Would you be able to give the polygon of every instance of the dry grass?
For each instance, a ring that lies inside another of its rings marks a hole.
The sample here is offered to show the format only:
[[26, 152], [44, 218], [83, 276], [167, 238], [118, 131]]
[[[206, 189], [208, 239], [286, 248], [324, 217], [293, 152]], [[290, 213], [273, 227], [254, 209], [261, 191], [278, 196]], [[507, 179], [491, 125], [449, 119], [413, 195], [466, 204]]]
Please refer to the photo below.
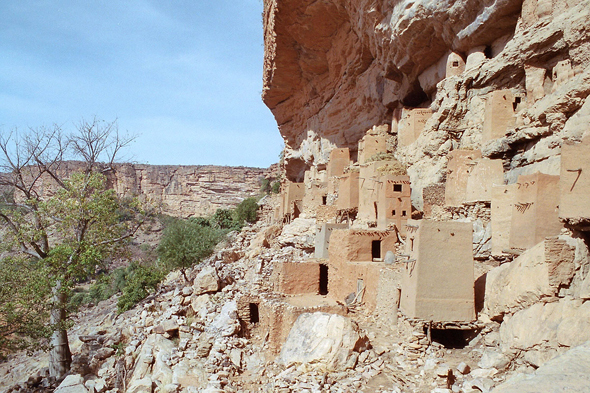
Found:
[[367, 163], [376, 161], [395, 160], [395, 158], [392, 153], [382, 153], [384, 152], [375, 154], [366, 160]]
[[377, 172], [384, 174], [397, 175], [407, 175], [407, 170], [405, 166], [398, 161], [394, 159], [393, 162], [385, 164], [384, 166], [377, 168]]

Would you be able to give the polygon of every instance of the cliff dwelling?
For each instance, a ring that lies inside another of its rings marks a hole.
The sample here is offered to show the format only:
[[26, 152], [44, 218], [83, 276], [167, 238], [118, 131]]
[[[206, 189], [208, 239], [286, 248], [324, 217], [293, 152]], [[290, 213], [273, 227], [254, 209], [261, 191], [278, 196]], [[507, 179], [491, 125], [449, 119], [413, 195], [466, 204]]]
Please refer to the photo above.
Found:
[[[590, 391], [590, 0], [458, 1], [323, 1], [263, 0], [264, 47], [262, 100], [272, 113], [285, 146], [272, 176], [246, 167], [229, 171], [206, 167], [189, 174], [180, 168], [169, 182], [170, 169], [122, 165], [110, 181], [117, 194], [152, 193], [188, 218], [224, 206], [231, 197], [208, 193], [218, 185], [251, 191], [261, 175], [276, 182], [276, 188], [261, 190], [255, 219], [238, 228], [219, 228], [216, 222], [193, 217], [224, 236], [198, 264], [170, 272], [132, 308], [122, 313], [115, 311], [121, 295], [83, 307], [77, 317], [89, 324], [72, 326], [73, 369], [67, 386], [51, 379], [38, 362], [32, 367], [17, 354], [11, 364], [0, 363], [0, 388], [19, 393], [45, 385], [59, 393], [76, 385], [81, 393], [152, 392], [236, 392], [498, 393]], [[17, 371], [27, 378], [12, 378]]]

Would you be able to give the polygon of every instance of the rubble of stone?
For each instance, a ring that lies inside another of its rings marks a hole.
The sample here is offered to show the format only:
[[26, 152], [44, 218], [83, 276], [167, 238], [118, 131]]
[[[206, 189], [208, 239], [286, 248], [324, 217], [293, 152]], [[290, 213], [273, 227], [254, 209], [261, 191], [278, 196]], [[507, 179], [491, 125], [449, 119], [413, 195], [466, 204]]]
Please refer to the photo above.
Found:
[[[286, 294], [280, 292], [277, 265], [312, 265], [313, 256], [304, 245], [295, 241], [307, 228], [294, 223], [283, 226], [282, 237], [277, 235], [277, 226], [262, 221], [230, 236], [229, 241], [210, 258], [187, 273], [191, 281], [187, 283], [179, 272], [171, 273], [160, 289], [134, 309], [120, 315], [116, 314], [116, 300], [112, 299], [82, 311], [71, 333], [74, 361], [71, 372], [62, 382], [47, 379], [45, 354], [37, 354], [34, 360], [21, 353], [0, 366], [0, 390], [8, 392], [40, 391], [77, 392], [343, 392], [357, 391], [374, 392], [486, 392], [508, 379], [552, 378], [552, 373], [532, 372], [555, 356], [589, 340], [586, 327], [590, 321], [587, 304], [581, 300], [534, 302], [532, 307], [504, 308], [504, 323], [482, 318], [469, 324], [458, 321], [430, 322], [430, 333], [424, 319], [408, 317], [401, 309], [395, 313], [395, 323], [360, 300], [345, 306], [325, 295], [316, 293]], [[543, 243], [544, 266], [585, 263], [577, 259], [588, 255], [581, 240], [554, 238]], [[462, 329], [465, 347], [455, 349], [435, 336], [450, 326]], [[558, 288], [569, 268], [543, 269], [547, 277], [547, 288]], [[389, 294], [377, 293], [374, 309], [383, 310], [383, 301], [394, 302]], [[575, 386], [584, 386], [579, 375], [572, 371], [568, 379]], [[399, 263], [371, 262], [381, 269], [401, 267]], [[531, 327], [530, 320], [544, 320], [548, 314], [552, 319], [544, 326]], [[488, 304], [502, 304], [503, 298], [485, 298]], [[527, 262], [518, 262], [513, 269], [525, 266]], [[302, 249], [282, 244], [301, 244]], [[523, 253], [516, 261], [530, 257]], [[294, 233], [294, 227], [300, 228], [302, 233]], [[511, 319], [506, 318], [509, 312], [515, 312]], [[293, 271], [291, 278], [301, 275]]]

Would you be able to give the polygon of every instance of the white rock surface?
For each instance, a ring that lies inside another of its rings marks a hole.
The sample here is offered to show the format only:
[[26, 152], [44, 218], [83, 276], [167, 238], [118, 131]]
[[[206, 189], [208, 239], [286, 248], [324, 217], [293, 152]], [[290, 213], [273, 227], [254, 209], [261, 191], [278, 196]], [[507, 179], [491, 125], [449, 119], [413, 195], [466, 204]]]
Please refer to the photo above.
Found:
[[590, 392], [590, 342], [586, 342], [547, 362], [532, 374], [528, 375], [521, 374], [511, 379], [491, 391], [494, 393], [535, 393]]
[[341, 369], [346, 367], [354, 352], [364, 345], [366, 337], [362, 336], [356, 324], [350, 319], [340, 315], [317, 312], [315, 313], [305, 313], [300, 315], [293, 326], [276, 362], [287, 366], [300, 363], [308, 363], [332, 369]]
[[83, 377], [80, 375], [68, 375], [62, 382], [54, 392], [61, 393], [88, 393], [89, 391], [85, 386]]
[[284, 226], [281, 234], [278, 238], [279, 245], [285, 246], [289, 245], [305, 249], [311, 249], [315, 247], [316, 224], [316, 220], [314, 219], [297, 218], [288, 225]]
[[569, 347], [577, 346], [590, 339], [590, 302], [582, 302], [582, 300], [562, 300], [562, 301], [544, 304], [538, 303], [525, 310], [518, 312], [501, 324], [500, 331], [501, 343], [503, 350], [514, 349], [531, 352], [524, 357], [533, 365], [538, 366]]
[[240, 326], [238, 318], [237, 309], [237, 303], [234, 301], [230, 301], [225, 303], [221, 310], [221, 312], [216, 316], [211, 325], [207, 327], [207, 332], [215, 336], [223, 336], [225, 337], [230, 336], [237, 332]]
[[[569, 283], [575, 274], [575, 247], [552, 238], [540, 243], [525, 252], [513, 261], [502, 265], [488, 272], [486, 280], [484, 311], [489, 317], [494, 318], [526, 308], [546, 297], [557, 296], [560, 285]], [[574, 244], [579, 242], [571, 238]]]

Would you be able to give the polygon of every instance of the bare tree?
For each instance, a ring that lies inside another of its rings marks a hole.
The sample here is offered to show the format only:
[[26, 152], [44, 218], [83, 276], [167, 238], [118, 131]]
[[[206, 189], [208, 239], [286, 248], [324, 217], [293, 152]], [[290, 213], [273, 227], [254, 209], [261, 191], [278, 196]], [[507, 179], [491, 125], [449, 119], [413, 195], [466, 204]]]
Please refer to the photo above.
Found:
[[[0, 203], [0, 219], [6, 228], [6, 238], [13, 246], [13, 251], [37, 260], [48, 270], [52, 285], [52, 294], [49, 300], [51, 315], [49, 323], [53, 331], [50, 344], [50, 374], [60, 378], [70, 369], [71, 357], [67, 334], [67, 306], [70, 291], [75, 281], [95, 271], [104, 259], [135, 234], [143, 220], [137, 205], [123, 207], [113, 190], [107, 190], [105, 172], [112, 170], [115, 161], [122, 148], [126, 147], [134, 138], [120, 136], [116, 122], [93, 121], [81, 121], [73, 133], [66, 133], [58, 126], [33, 130], [23, 134], [14, 131], [0, 136], [0, 187], [14, 192], [4, 192]], [[133, 212], [134, 220], [123, 220], [119, 217], [123, 208]], [[74, 169], [69, 168], [67, 160], [79, 160]]]

